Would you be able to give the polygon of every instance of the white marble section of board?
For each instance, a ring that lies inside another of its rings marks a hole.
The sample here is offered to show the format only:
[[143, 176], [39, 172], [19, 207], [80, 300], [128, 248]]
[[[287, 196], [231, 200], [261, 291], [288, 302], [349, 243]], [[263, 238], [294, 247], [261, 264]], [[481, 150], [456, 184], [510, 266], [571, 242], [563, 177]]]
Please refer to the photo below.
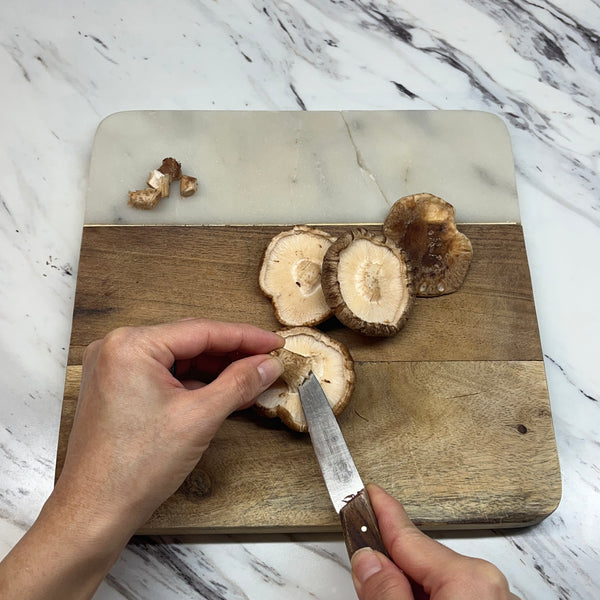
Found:
[[[93, 146], [85, 218], [86, 224], [277, 224], [320, 223], [381, 223], [397, 198], [409, 194], [426, 191], [441, 196], [455, 206], [457, 222], [520, 222], [511, 145], [507, 128], [499, 117], [481, 111], [128, 111], [110, 115], [99, 126]], [[171, 195], [149, 212], [127, 206], [128, 191], [146, 187], [147, 174], [169, 155], [181, 161], [184, 173], [198, 177], [199, 193], [189, 198], [180, 198], [178, 184], [171, 185]]]

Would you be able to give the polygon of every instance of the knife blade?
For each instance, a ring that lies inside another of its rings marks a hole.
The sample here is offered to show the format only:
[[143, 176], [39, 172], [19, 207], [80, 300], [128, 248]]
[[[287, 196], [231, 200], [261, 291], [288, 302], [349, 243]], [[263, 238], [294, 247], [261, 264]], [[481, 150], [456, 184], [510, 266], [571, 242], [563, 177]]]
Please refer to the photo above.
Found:
[[369, 497], [326, 396], [317, 378], [312, 371], [298, 389], [310, 436], [319, 465], [335, 510], [339, 514], [348, 555], [352, 557], [355, 551], [363, 547], [370, 547], [388, 556]]

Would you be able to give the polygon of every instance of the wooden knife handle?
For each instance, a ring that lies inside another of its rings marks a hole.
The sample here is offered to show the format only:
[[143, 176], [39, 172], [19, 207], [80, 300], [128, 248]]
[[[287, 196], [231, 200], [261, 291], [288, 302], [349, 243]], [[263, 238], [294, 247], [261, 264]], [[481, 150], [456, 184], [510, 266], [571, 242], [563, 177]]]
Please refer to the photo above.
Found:
[[[389, 558], [390, 557], [384, 545], [376, 517], [367, 492], [364, 488], [342, 508], [339, 514], [342, 526], [345, 543], [350, 558], [359, 549], [363, 547], [369, 547], [382, 553]], [[415, 600], [429, 600], [429, 597], [421, 586], [408, 577]]]
[[382, 539], [375, 514], [372, 507], [367, 491], [363, 489], [342, 508], [339, 514], [342, 526], [345, 542], [349, 557], [350, 557], [360, 548], [365, 547], [369, 547], [382, 553], [389, 556]]

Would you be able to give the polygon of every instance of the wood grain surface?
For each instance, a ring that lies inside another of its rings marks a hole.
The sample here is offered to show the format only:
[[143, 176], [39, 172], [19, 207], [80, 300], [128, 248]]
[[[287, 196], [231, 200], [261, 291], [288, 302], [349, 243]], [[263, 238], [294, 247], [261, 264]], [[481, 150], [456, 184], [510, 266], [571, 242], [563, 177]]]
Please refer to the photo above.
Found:
[[[356, 362], [357, 380], [354, 396], [339, 422], [364, 481], [375, 481], [403, 501], [411, 517], [425, 529], [519, 526], [537, 522], [555, 510], [561, 495], [560, 475], [536, 318], [522, 231], [519, 225], [464, 225], [459, 227], [473, 242], [474, 259], [462, 289], [452, 295], [417, 300], [406, 327], [396, 337], [378, 341], [352, 333], [332, 319], [321, 328], [347, 345]], [[86, 226], [83, 235], [57, 462], [60, 473], [77, 398], [84, 347], [117, 326], [156, 323], [192, 316], [248, 322], [270, 329], [280, 329], [268, 300], [260, 292], [257, 281], [262, 254], [269, 241], [283, 227]], [[339, 531], [339, 519], [331, 505], [308, 436], [289, 431], [277, 421], [265, 420], [248, 409], [229, 418], [183, 487], [157, 510], [141, 533], [287, 531]], [[337, 235], [349, 226], [324, 227]]]

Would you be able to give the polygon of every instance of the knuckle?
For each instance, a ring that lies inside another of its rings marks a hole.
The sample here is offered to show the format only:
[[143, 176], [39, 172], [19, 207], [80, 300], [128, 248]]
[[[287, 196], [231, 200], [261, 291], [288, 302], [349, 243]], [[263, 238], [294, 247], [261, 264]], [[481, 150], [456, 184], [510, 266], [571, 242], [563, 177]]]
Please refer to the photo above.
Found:
[[469, 560], [468, 569], [465, 569], [465, 576], [475, 582], [476, 586], [482, 593], [486, 593], [491, 597], [501, 592], [508, 591], [508, 583], [505, 577], [497, 567], [488, 561], [481, 559], [473, 558]]
[[105, 336], [104, 341], [106, 345], [119, 345], [128, 341], [132, 334], [134, 328], [128, 327], [120, 327], [111, 331]]
[[405, 597], [407, 585], [401, 578], [384, 575], [380, 577], [374, 576], [369, 579], [366, 586], [367, 598], [371, 598], [381, 600], [394, 600]]
[[132, 346], [135, 342], [135, 336], [133, 333], [133, 328], [127, 327], [120, 327], [108, 333], [101, 342], [99, 353], [102, 360], [115, 361], [120, 362], [126, 360], [131, 353]]
[[492, 583], [500, 585], [505, 583], [506, 581], [503, 575], [497, 567], [491, 563], [487, 561], [482, 559], [478, 559], [478, 565], [477, 569], [481, 577], [484, 578]]

